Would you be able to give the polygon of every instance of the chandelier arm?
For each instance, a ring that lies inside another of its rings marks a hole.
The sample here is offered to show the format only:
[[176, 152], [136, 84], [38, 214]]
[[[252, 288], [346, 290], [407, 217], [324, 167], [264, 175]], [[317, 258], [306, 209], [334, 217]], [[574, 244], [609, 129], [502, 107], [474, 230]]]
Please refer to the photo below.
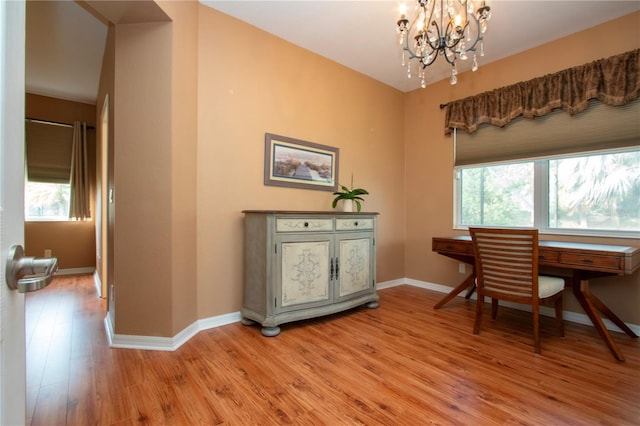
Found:
[[431, 52], [429, 61], [425, 62], [426, 57], [423, 57], [421, 60], [422, 65], [423, 63], [423, 68], [425, 68], [430, 65], [434, 63], [438, 56], [436, 52], [436, 54], [432, 54], [435, 52]]
[[474, 18], [476, 25], [477, 36], [471, 45], [465, 49], [468, 51], [476, 51], [476, 47], [479, 42], [483, 41], [484, 37], [480, 31], [480, 24], [479, 20]]
[[[405, 37], [403, 50], [407, 51], [409, 54], [409, 60], [417, 58], [422, 60], [423, 56], [419, 55], [409, 46], [410, 40], [415, 39], [415, 38], [411, 36], [412, 31], [416, 25], [417, 20], [418, 22], [418, 16], [412, 20], [409, 26], [406, 30], [406, 35]], [[426, 6], [420, 5], [424, 10]]]
[[[435, 0], [429, 3], [425, 2], [424, 1], [421, 5], [425, 18], [425, 24], [424, 31], [428, 34], [427, 27], [435, 27], [437, 32], [435, 41], [432, 42], [428, 36], [424, 38], [426, 42], [431, 49], [430, 54], [437, 52], [440, 46], [439, 44], [441, 35], [440, 28], [435, 21], [434, 17], [433, 19], [435, 8], [436, 2]], [[429, 10], [427, 14], [427, 5], [431, 5], [430, 6]], [[433, 61], [428, 62], [433, 64]], [[442, 3], [442, 0], [439, 1]]]
[[[450, 49], [446, 49], [442, 50], [442, 55], [445, 59], [451, 66], [455, 66], [456, 56], [457, 52], [454, 51]], [[449, 54], [453, 54], [453, 59], [450, 59]]]
[[441, 47], [442, 48], [452, 49], [458, 45], [461, 39], [462, 38], [458, 38], [453, 42], [450, 41], [454, 40], [454, 39], [451, 34], [452, 34], [454, 30], [452, 25], [449, 21], [444, 33], [446, 35], [442, 38]]

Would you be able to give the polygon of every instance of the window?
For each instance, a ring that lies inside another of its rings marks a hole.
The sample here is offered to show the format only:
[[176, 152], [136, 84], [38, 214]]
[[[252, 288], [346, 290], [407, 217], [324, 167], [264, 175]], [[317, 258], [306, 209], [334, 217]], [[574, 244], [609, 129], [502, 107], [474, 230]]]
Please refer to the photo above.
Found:
[[68, 220], [69, 216], [70, 184], [45, 183], [37, 182], [27, 182], [25, 194], [25, 215], [28, 220]]
[[456, 168], [456, 225], [461, 228], [473, 225], [537, 227], [543, 232], [593, 235], [640, 236], [640, 149], [633, 150], [575, 154], [567, 156], [527, 160], [502, 164], [462, 166]]
[[613, 153], [552, 160], [548, 161], [549, 189], [548, 193], [549, 203], [549, 227], [561, 229], [588, 229], [640, 231], [640, 151]]
[[614, 107], [592, 100], [586, 110], [572, 116], [560, 109], [534, 119], [519, 117], [504, 127], [485, 125], [473, 134], [454, 131], [455, 208], [455, 225], [460, 228], [472, 225], [535, 227], [546, 233], [630, 237], [640, 238], [640, 119], [640, 100]]

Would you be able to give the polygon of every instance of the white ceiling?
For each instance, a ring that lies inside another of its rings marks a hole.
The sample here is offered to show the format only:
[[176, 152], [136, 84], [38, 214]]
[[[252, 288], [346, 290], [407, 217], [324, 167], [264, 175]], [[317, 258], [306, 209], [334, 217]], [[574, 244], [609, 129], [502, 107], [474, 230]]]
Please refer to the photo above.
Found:
[[[203, 4], [240, 19], [277, 36], [403, 91], [409, 91], [418, 87], [417, 79], [409, 80], [400, 65], [400, 52], [397, 41], [396, 25], [400, 1], [312, 1], [308, 0], [288, 1], [245, 1], [199, 0]], [[27, 91], [94, 104], [106, 37], [106, 26], [73, 1], [29, 2], [27, 8]], [[563, 1], [487, 0], [492, 9], [492, 17], [485, 39], [485, 58], [479, 58], [480, 66], [633, 12], [640, 9], [640, 1], [585, 1], [581, 0]], [[443, 59], [438, 59], [428, 70], [428, 84], [450, 77], [450, 68]], [[470, 68], [470, 63], [460, 63], [460, 73]], [[254, 46], [246, 46], [248, 54]]]
[[92, 104], [95, 105], [107, 33], [107, 26], [101, 22], [74, 1], [26, 1], [26, 92]]

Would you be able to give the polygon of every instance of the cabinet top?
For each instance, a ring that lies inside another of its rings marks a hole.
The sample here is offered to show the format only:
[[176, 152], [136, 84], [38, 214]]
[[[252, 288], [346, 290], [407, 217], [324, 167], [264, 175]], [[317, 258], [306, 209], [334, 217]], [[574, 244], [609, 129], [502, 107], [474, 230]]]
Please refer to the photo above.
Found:
[[378, 212], [344, 212], [336, 210], [337, 211], [302, 211], [280, 210], [243, 210], [242, 213], [245, 214], [276, 214], [283, 215], [281, 214], [299, 215], [325, 215], [329, 216], [344, 215], [378, 215]]

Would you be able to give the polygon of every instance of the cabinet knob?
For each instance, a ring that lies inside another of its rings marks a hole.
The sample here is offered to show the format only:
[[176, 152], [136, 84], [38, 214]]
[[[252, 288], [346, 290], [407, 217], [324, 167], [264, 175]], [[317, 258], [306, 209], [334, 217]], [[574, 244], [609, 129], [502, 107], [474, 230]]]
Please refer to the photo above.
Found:
[[358, 225], [358, 221], [355, 221], [354, 225], [357, 227]]
[[309, 225], [309, 223], [308, 222], [304, 222], [304, 227], [308, 227]]

